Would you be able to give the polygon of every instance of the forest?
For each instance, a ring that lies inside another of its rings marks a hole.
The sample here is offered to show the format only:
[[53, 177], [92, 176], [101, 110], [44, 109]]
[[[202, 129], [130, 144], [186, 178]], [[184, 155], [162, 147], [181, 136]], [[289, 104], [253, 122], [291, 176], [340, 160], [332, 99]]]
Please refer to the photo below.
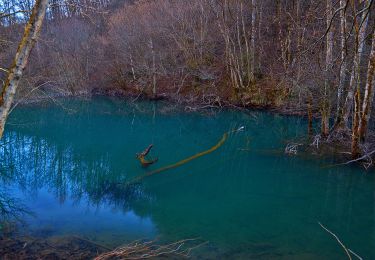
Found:
[[[354, 158], [369, 151], [366, 142], [371, 116], [373, 98], [375, 50], [373, 1], [342, 0], [312, 1], [297, 0], [291, 1], [233, 1], [195, 0], [187, 2], [182, 0], [168, 1], [79, 1], [50, 1], [49, 6], [36, 4], [34, 8], [45, 9], [46, 17], [32, 55], [23, 77], [19, 79], [19, 88], [16, 92], [17, 99], [26, 100], [36, 96], [70, 96], [98, 94], [147, 97], [153, 99], [165, 98], [185, 104], [198, 104], [202, 107], [227, 106], [278, 108], [319, 118], [321, 129], [319, 135], [323, 139], [351, 141], [351, 152]], [[2, 2], [0, 20], [2, 97], [6, 96], [8, 69], [12, 63], [25, 25], [28, 21], [33, 7], [33, 1], [14, 1]]]
[[[15, 126], [7, 121], [14, 113], [23, 118], [17, 111], [47, 100], [60, 104], [60, 100], [102, 97], [119, 99], [131, 103], [153, 102], [154, 121], [158, 102], [177, 105], [187, 112], [193, 113], [213, 109], [227, 109], [247, 113], [271, 112], [278, 115], [295, 117], [307, 121], [303, 126], [303, 140], [282, 143], [285, 155], [296, 155], [303, 145], [310, 154], [327, 153], [340, 159], [329, 163], [329, 167], [357, 163], [362, 172], [365, 168], [371, 173], [375, 151], [374, 91], [375, 83], [375, 0], [79, 0], [0, 0], [0, 79], [2, 84], [0, 98], [0, 137], [6, 145]], [[237, 124], [230, 130], [226, 129], [222, 140], [208, 152], [194, 151], [195, 155], [181, 161], [189, 161], [212, 152], [245, 127]], [[144, 168], [159, 162], [157, 157], [149, 161], [144, 160], [153, 146], [152, 139], [147, 150], [136, 155]], [[63, 157], [47, 162], [47, 156], [43, 165], [49, 165], [57, 162], [75, 165], [74, 160], [62, 151], [55, 152]], [[167, 250], [186, 256], [188, 251], [180, 251], [179, 245], [185, 244], [186, 236], [176, 244], [168, 244]], [[4, 148], [3, 162], [11, 164], [10, 153]], [[356, 256], [338, 239], [349, 259]], [[249, 145], [255, 137], [247, 137], [246, 146], [236, 150], [249, 151]], [[47, 128], [60, 129], [65, 127], [53, 121]], [[129, 126], [133, 127], [138, 107], [129, 105], [135, 115]], [[164, 254], [163, 248], [152, 247], [154, 255]], [[26, 148], [20, 148], [15, 157], [20, 165], [19, 159]], [[110, 167], [105, 155], [100, 152], [101, 160]], [[293, 119], [287, 119], [292, 126], [300, 127]], [[155, 169], [144, 174], [149, 177], [160, 169]], [[60, 173], [64, 172], [64, 166], [52, 169]], [[149, 250], [147, 242], [138, 250]], [[86, 190], [90, 196], [94, 193], [91, 186]], [[289, 125], [279, 128], [290, 132]], [[173, 163], [162, 170], [175, 168]], [[255, 114], [266, 122], [269, 118]], [[41, 118], [34, 121], [44, 124]], [[228, 113], [223, 118], [233, 118]], [[214, 125], [217, 130], [223, 125]], [[126, 253], [129, 247], [120, 252]], [[326, 231], [332, 232], [322, 225]]]

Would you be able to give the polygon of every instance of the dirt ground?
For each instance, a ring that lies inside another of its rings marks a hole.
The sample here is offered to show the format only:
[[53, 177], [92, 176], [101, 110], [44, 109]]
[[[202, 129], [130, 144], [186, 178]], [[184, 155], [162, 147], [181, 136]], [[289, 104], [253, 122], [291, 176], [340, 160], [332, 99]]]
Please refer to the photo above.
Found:
[[4, 260], [25, 259], [91, 259], [107, 250], [101, 246], [77, 237], [57, 237], [45, 239], [29, 237], [0, 237], [0, 258]]

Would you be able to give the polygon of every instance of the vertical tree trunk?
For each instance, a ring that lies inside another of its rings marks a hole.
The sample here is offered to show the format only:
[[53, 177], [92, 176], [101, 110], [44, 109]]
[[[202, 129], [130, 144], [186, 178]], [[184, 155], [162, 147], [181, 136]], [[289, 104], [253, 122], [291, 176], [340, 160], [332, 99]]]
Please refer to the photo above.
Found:
[[[329, 95], [331, 84], [331, 78], [330, 71], [332, 67], [333, 57], [333, 32], [332, 27], [328, 32], [326, 38], [326, 62], [325, 75], [324, 92], [322, 104], [321, 134], [326, 137], [329, 133], [329, 129], [330, 109]], [[327, 0], [326, 11], [326, 25], [327, 31], [331, 26], [331, 20], [333, 15], [332, 6], [332, 0]]]
[[252, 10], [252, 24], [251, 43], [251, 73], [250, 77], [252, 82], [256, 81], [255, 80], [255, 75], [254, 77], [255, 69], [255, 57], [256, 49], [255, 45], [256, 29], [256, 0], [252, 0], [251, 4]]
[[25, 68], [28, 62], [28, 59], [40, 32], [46, 11], [48, 0], [36, 0], [29, 20], [25, 28], [23, 37], [19, 45], [12, 65], [10, 69], [6, 80], [3, 86], [0, 97], [0, 139], [2, 136], [4, 131], [5, 123], [7, 119], [9, 111], [13, 102], [14, 97]]
[[155, 54], [154, 45], [152, 39], [150, 41], [151, 52], [152, 54], [152, 88], [153, 86], [152, 90], [153, 98], [156, 98], [156, 67]]
[[354, 102], [354, 112], [353, 117], [352, 136], [352, 146], [351, 151], [353, 159], [354, 158], [358, 158], [360, 154], [359, 139], [360, 138], [359, 133], [359, 129], [360, 109], [360, 91], [358, 86], [355, 93]]
[[282, 11], [282, 5], [281, 0], [276, 0], [277, 17], [278, 23], [278, 40], [280, 45], [281, 51], [281, 59], [282, 57], [285, 72], [287, 72], [286, 51], [284, 47], [283, 30], [282, 32], [283, 27], [281, 23]]
[[308, 97], [307, 107], [308, 117], [308, 135], [311, 135], [313, 132], [313, 127], [312, 122], [313, 118], [312, 109], [312, 97], [310, 94]]
[[[252, 79], [250, 75], [251, 75], [251, 55], [249, 47], [248, 38], [248, 34], [246, 29], [245, 18], [244, 18], [245, 16], [243, 10], [243, 4], [241, 1], [241, 19], [243, 35], [244, 40], [245, 44], [246, 58], [245, 56], [246, 62], [246, 72], [245, 72], [247, 76], [246, 78], [247, 78], [246, 86], [247, 88], [250, 87]], [[259, 38], [258, 39], [259, 41]]]
[[367, 80], [366, 83], [363, 103], [362, 108], [362, 112], [360, 120], [359, 133], [360, 140], [363, 142], [365, 140], [367, 133], [368, 127], [368, 123], [369, 121], [372, 108], [373, 100], [374, 96], [375, 74], [375, 32], [373, 32], [372, 39], [372, 46], [368, 64]]
[[261, 45], [262, 37], [263, 30], [262, 32], [263, 20], [263, 2], [259, 2], [258, 5], [257, 10], [258, 8], [258, 36], [257, 40], [259, 44], [258, 44], [257, 63], [258, 72], [261, 72], [261, 68], [262, 62], [261, 64], [263, 49]]
[[334, 128], [340, 128], [342, 127], [343, 119], [343, 104], [342, 99], [345, 87], [346, 73], [347, 66], [346, 65], [346, 0], [340, 0], [340, 9], [341, 7], [340, 16], [340, 36], [341, 60], [340, 75], [340, 79], [338, 88], [337, 93], [337, 108], [336, 115], [335, 124]]
[[130, 63], [132, 74], [133, 80], [135, 81], [136, 79], [134, 65], [133, 59], [130, 48], [129, 47], [130, 57]]
[[[354, 22], [356, 29], [355, 52], [353, 60], [353, 66], [351, 74], [350, 83], [348, 91], [343, 109], [343, 121], [346, 127], [348, 125], [349, 117], [351, 112], [353, 103], [353, 98], [358, 84], [360, 84], [359, 79], [360, 67], [361, 59], [363, 54], [364, 42], [368, 22], [368, 18], [369, 14], [367, 12], [363, 12], [361, 21], [357, 21], [356, 18]], [[364, 2], [365, 7], [367, 7], [370, 1], [366, 0], [362, 2]], [[354, 2], [353, 5], [354, 7]]]

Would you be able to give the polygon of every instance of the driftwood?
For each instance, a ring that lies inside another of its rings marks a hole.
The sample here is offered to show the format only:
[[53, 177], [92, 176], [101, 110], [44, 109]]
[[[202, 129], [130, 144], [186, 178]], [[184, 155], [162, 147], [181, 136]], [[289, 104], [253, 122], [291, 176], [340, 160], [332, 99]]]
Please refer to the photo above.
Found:
[[156, 158], [152, 160], [148, 160], [145, 158], [148, 154], [152, 148], [153, 146], [153, 144], [150, 144], [143, 152], [139, 153], [136, 154], [137, 158], [141, 163], [141, 164], [143, 167], [147, 167], [152, 164], [156, 162], [157, 162], [158, 158]]
[[[239, 128], [234, 130], [229, 131], [223, 134], [222, 138], [220, 139], [218, 143], [209, 149], [201, 152], [182, 160], [170, 165], [165, 166], [150, 172], [138, 177], [127, 183], [127, 185], [139, 182], [140, 181], [147, 177], [166, 171], [171, 169], [176, 168], [189, 162], [200, 157], [204, 156], [213, 152], [222, 146], [226, 141], [229, 135], [229, 134], [239, 132], [244, 130], [246, 128], [243, 126]], [[153, 146], [151, 144], [144, 152], [150, 152], [148, 151], [152, 148], [149, 148]], [[142, 152], [140, 155], [142, 156]]]

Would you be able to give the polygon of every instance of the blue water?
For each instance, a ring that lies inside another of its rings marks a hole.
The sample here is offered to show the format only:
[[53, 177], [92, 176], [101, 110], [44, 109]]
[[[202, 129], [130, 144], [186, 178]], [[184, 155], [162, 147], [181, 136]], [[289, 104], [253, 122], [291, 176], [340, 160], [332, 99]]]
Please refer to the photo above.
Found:
[[[109, 246], [116, 246], [141, 238], [175, 241], [186, 238], [199, 237], [209, 243], [195, 251], [197, 258], [260, 259], [345, 259], [345, 253], [336, 240], [319, 226], [320, 222], [337, 234], [346, 246], [366, 259], [375, 259], [375, 179], [373, 171], [367, 172], [356, 166], [325, 167], [333, 162], [313, 155], [286, 156], [283, 152], [285, 145], [292, 140], [299, 140], [306, 135], [306, 122], [303, 118], [283, 116], [271, 113], [256, 111], [239, 112], [230, 110], [210, 111], [191, 113], [166, 103], [130, 102], [106, 98], [96, 98], [89, 100], [64, 100], [49, 104], [30, 105], [17, 108], [11, 115], [0, 148], [0, 173], [2, 193], [15, 199], [34, 214], [23, 216], [30, 234], [42, 236], [78, 235]], [[169, 165], [214, 146], [225, 132], [245, 126], [245, 131], [231, 133], [224, 145], [215, 151], [181, 166], [144, 179], [140, 184], [130, 186], [122, 185], [136, 177], [163, 166]], [[141, 167], [135, 156], [151, 143], [155, 144], [150, 157], [159, 157], [158, 162], [147, 169]]]

